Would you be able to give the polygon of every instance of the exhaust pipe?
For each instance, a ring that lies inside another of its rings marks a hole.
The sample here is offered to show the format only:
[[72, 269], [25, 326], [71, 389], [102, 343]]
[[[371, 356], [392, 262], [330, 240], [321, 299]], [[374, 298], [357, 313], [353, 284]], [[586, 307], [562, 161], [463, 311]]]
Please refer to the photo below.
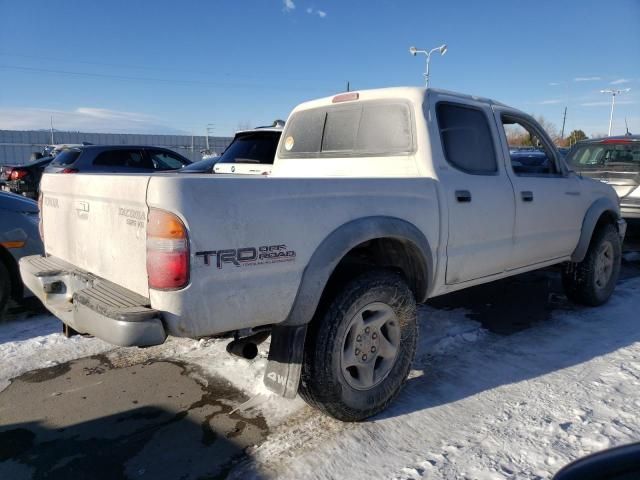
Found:
[[266, 340], [270, 334], [270, 330], [264, 330], [249, 336], [235, 339], [230, 342], [226, 347], [227, 352], [233, 355], [250, 360], [256, 358], [258, 351], [258, 345]]

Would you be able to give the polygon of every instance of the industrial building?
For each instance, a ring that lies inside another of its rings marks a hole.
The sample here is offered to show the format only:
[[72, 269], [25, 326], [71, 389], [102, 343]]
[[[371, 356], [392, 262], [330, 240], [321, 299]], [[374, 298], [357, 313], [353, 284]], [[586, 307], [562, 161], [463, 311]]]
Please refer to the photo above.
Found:
[[0, 164], [20, 164], [28, 162], [32, 152], [40, 152], [44, 146], [52, 144], [78, 144], [85, 142], [103, 145], [145, 145], [169, 148], [194, 161], [200, 160], [208, 142], [210, 150], [220, 154], [233, 139], [229, 137], [210, 137], [200, 136], [178, 135], [125, 134], [115, 133], [93, 133], [48, 131], [44, 130], [26, 131], [0, 130]]

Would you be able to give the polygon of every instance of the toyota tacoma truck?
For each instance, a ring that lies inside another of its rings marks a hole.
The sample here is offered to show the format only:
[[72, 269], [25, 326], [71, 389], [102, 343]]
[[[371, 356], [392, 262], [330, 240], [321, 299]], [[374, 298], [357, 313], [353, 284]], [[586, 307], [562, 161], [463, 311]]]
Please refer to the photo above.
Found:
[[[41, 227], [46, 255], [23, 258], [19, 264], [24, 282], [70, 330], [90, 334], [122, 347], [162, 344], [168, 335], [197, 338], [226, 333], [235, 335], [232, 351], [255, 354], [252, 344], [272, 335], [264, 381], [271, 390], [289, 398], [299, 393], [308, 403], [341, 420], [357, 421], [378, 413], [394, 399], [410, 371], [417, 340], [416, 304], [432, 297], [555, 264], [562, 264], [562, 277], [568, 298], [585, 305], [601, 305], [610, 297], [617, 281], [625, 227], [613, 188], [570, 171], [546, 133], [531, 116], [489, 99], [432, 89], [388, 88], [341, 94], [301, 104], [291, 112], [280, 140], [271, 176], [148, 174], [44, 175], [41, 190]], [[546, 158], [531, 163], [512, 162], [508, 137], [512, 128], [524, 128]]]

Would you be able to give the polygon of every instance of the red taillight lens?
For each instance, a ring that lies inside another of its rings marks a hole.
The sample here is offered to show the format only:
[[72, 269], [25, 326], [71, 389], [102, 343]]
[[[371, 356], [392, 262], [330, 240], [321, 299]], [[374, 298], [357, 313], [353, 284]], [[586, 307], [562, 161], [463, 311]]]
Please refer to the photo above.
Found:
[[9, 180], [18, 180], [22, 179], [28, 175], [28, 171], [20, 169], [15, 169], [14, 167], [11, 172], [9, 178]]
[[184, 288], [189, 280], [189, 248], [186, 228], [180, 218], [173, 214], [162, 210], [151, 208], [149, 214], [147, 228], [147, 265], [148, 283], [150, 288], [163, 290]]
[[67, 174], [78, 173], [78, 169], [70, 168], [65, 168], [59, 173]]

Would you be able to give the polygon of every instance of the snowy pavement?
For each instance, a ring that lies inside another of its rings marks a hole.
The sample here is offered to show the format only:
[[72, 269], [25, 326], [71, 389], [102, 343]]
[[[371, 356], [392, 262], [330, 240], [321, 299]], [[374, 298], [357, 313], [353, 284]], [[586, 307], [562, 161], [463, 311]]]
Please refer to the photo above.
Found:
[[[263, 345], [258, 359], [250, 362], [228, 356], [224, 350], [226, 340], [201, 340], [171, 339], [164, 345], [147, 349], [116, 349], [96, 339], [81, 337], [63, 338], [57, 320], [47, 314], [0, 324], [0, 390], [6, 387], [10, 379], [26, 371], [106, 351], [113, 365], [130, 364], [131, 356], [152, 361], [176, 359], [197, 366], [209, 378], [226, 378], [250, 397], [248, 402], [237, 406], [244, 414], [264, 417], [270, 429], [266, 439], [247, 449], [245, 458], [229, 473], [232, 478], [414, 478], [517, 479], [550, 478], [562, 465], [585, 454], [613, 446], [640, 440], [640, 277], [624, 279], [607, 305], [595, 309], [574, 307], [551, 291], [547, 292], [553, 307], [546, 318], [508, 335], [492, 333], [482, 326], [490, 323], [491, 312], [500, 312], [499, 294], [483, 312], [483, 324], [472, 311], [432, 305], [420, 308], [420, 343], [411, 377], [395, 404], [373, 420], [357, 424], [344, 424], [326, 417], [305, 406], [301, 400], [287, 401], [268, 394], [261, 383], [268, 345]], [[508, 312], [512, 316], [526, 316], [527, 312]]]

